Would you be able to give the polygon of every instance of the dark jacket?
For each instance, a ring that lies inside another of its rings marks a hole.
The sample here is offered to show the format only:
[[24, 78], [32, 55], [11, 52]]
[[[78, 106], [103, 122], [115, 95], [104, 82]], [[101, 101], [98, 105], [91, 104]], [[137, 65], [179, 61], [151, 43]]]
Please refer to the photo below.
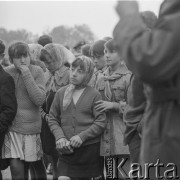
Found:
[[13, 120], [16, 114], [17, 108], [17, 103], [15, 95], [15, 86], [13, 78], [7, 73], [6, 73], [2, 67], [1, 65], [0, 67], [0, 151], [1, 151], [4, 140], [5, 133], [6, 133], [9, 127], [10, 126], [11, 126]]
[[144, 87], [142, 81], [141, 81], [136, 77], [133, 75], [131, 78], [131, 80], [130, 85], [128, 89], [127, 102], [128, 100], [127, 105], [125, 109], [124, 116], [124, 121], [126, 125], [124, 136], [124, 141], [125, 145], [129, 144], [134, 135], [137, 134], [141, 133], [141, 126], [143, 122], [143, 116], [145, 111], [146, 103], [146, 99], [144, 93]]
[[[136, 76], [140, 77], [143, 81], [143, 83], [147, 83], [147, 87], [146, 91], [147, 101], [146, 112], [144, 118], [144, 127], [142, 141], [141, 163], [156, 163], [158, 158], [165, 168], [169, 162], [174, 163], [179, 170], [180, 166], [180, 51], [179, 47], [180, 43], [180, 27], [179, 23], [180, 17], [180, 0], [166, 0], [161, 7], [160, 12], [159, 19], [154, 29], [150, 32], [144, 32], [143, 27], [143, 23], [138, 15], [129, 16], [124, 18], [122, 17], [114, 32], [114, 36], [120, 52], [125, 59], [128, 66]], [[180, 174], [178, 171], [178, 177]]]

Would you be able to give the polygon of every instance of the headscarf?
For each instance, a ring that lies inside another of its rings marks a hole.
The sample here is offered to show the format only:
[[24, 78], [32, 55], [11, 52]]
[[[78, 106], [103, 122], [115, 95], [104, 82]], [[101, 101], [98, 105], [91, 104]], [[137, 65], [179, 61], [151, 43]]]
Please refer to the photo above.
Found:
[[41, 61], [40, 62], [41, 49], [44, 47], [38, 44], [34, 44], [36, 43], [32, 44], [34, 43], [30, 44], [28, 44], [30, 50], [31, 64], [36, 65], [42, 68], [44, 72], [46, 72], [46, 68], [45, 64]]
[[40, 59], [41, 49], [44, 47], [39, 44], [28, 44], [30, 50], [30, 54], [32, 61], [36, 61]]
[[[85, 56], [79, 56], [75, 59], [79, 59], [80, 58], [83, 62], [85, 67], [85, 71], [86, 75], [84, 80], [82, 84], [79, 86], [83, 88], [84, 87], [88, 86], [88, 84], [92, 77], [94, 70], [94, 64], [91, 59]], [[70, 104], [72, 100], [74, 91], [75, 90], [77, 86], [73, 85], [75, 84], [70, 84], [67, 88], [64, 94], [63, 103], [63, 110], [66, 110], [67, 108]]]
[[57, 90], [57, 86], [62, 78], [64, 73], [68, 68], [63, 65], [68, 62], [73, 62], [75, 58], [73, 54], [67, 49], [63, 46], [59, 44], [50, 43], [45, 46], [44, 47], [41, 51], [41, 53], [47, 53], [52, 57], [53, 61], [54, 62], [58, 62], [58, 66], [56, 71], [52, 74], [50, 72], [50, 75], [46, 84], [46, 89], [47, 91], [51, 91], [56, 92]]

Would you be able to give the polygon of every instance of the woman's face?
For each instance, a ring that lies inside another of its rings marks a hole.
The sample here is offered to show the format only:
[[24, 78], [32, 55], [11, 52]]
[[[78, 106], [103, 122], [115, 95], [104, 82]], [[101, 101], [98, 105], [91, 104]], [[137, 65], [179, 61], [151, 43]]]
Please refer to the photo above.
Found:
[[30, 56], [29, 55], [25, 56], [27, 55], [21, 55], [23, 56], [13, 58], [13, 63], [16, 68], [21, 67], [19, 66], [24, 65], [28, 67], [30, 64]]
[[59, 63], [56, 61], [54, 61], [50, 55], [46, 54], [45, 56], [45, 60], [43, 61], [47, 69], [52, 73], [56, 71], [59, 67]]
[[82, 84], [82, 83], [84, 80], [86, 76], [86, 74], [80, 67], [79, 65], [78, 67], [74, 68], [75, 67], [71, 67], [70, 76], [70, 82], [75, 85], [79, 85]]
[[116, 66], [120, 63], [121, 59], [120, 55], [115, 51], [111, 52], [110, 50], [105, 47], [105, 54], [107, 66], [111, 66], [112, 67]]

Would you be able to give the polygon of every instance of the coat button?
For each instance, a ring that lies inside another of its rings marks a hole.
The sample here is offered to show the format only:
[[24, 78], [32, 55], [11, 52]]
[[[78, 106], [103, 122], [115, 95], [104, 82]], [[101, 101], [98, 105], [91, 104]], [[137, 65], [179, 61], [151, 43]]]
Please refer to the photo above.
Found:
[[109, 143], [109, 140], [106, 140], [106, 143]]
[[108, 150], [107, 148], [106, 153], [109, 153], [109, 149]]

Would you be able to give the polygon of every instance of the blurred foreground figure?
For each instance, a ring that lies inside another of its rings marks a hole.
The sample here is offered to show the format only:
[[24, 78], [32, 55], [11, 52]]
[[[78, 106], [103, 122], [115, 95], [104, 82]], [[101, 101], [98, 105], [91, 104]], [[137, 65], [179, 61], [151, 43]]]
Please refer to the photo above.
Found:
[[[179, 174], [180, 162], [180, 120], [179, 122], [180, 112], [180, 53], [179, 47], [180, 41], [180, 22], [179, 24], [180, 16], [180, 0], [165, 0], [161, 7], [158, 22], [152, 31], [144, 31], [144, 25], [142, 20], [139, 15], [138, 5], [135, 0], [126, 2], [124, 1], [119, 2], [116, 9], [121, 19], [116, 26], [113, 33], [114, 39], [116, 40], [116, 44], [126, 63], [130, 70], [147, 85], [146, 93], [147, 103], [146, 112], [144, 116], [145, 122], [143, 132], [141, 152], [142, 150], [141, 157], [142, 167], [144, 168], [146, 163], [153, 163], [153, 166], [150, 171], [150, 179], [156, 179], [161, 176], [165, 179], [171, 176], [174, 180]], [[157, 174], [154, 171], [158, 164], [162, 167]]]
[[[123, 119], [125, 123], [126, 126], [124, 134], [124, 144], [129, 146], [129, 149], [132, 163], [138, 163], [139, 161], [141, 142], [142, 133], [143, 129], [144, 115], [146, 107], [146, 98], [144, 92], [146, 87], [141, 80], [141, 79], [137, 78], [133, 73], [130, 79], [130, 84], [128, 88], [127, 99], [127, 105], [123, 115]], [[145, 26], [146, 26], [145, 31], [149, 31], [153, 28], [157, 21], [157, 18], [155, 14], [151, 11], [145, 11], [140, 13], [140, 15], [143, 21]]]
[[[17, 111], [17, 102], [15, 94], [15, 84], [13, 79], [8, 73], [4, 71], [3, 67], [0, 64], [0, 180], [2, 180], [2, 177], [1, 170], [5, 170], [9, 165], [9, 160], [7, 159], [2, 159], [2, 147], [4, 143], [4, 139], [6, 134], [7, 134], [9, 127], [11, 126]], [[0, 39], [0, 63], [4, 57], [5, 53], [5, 46], [4, 42]]]

